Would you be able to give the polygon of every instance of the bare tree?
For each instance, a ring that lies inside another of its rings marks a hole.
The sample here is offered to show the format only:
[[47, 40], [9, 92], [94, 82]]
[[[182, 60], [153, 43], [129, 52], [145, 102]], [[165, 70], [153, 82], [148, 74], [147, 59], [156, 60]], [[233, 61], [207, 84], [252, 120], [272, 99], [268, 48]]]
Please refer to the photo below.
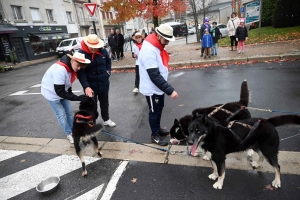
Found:
[[198, 23], [199, 19], [203, 19], [201, 20], [203, 21], [210, 11], [210, 8], [218, 3], [218, 0], [190, 0], [190, 4], [191, 10], [190, 16], [191, 16], [195, 24], [197, 42], [200, 42], [200, 36], [198, 27]]

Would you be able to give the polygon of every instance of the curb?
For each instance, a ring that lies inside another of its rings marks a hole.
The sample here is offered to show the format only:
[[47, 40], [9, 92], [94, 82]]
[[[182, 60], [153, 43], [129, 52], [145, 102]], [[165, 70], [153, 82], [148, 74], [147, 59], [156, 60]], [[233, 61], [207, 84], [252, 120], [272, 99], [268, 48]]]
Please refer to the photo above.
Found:
[[[102, 158], [124, 160], [129, 160], [142, 162], [161, 163], [176, 165], [196, 166], [203, 167], [211, 167], [211, 163], [202, 159], [203, 158], [188, 156], [186, 150], [186, 146], [170, 145], [163, 148], [165, 149], [169, 149], [171, 153], [159, 151], [155, 149], [135, 144], [136, 143], [112, 142], [99, 141], [100, 150], [102, 154]], [[7, 150], [15, 150], [32, 152], [57, 154], [72, 155], [76, 155], [74, 147], [67, 139], [39, 138], [21, 137], [0, 136], [0, 149]], [[281, 174], [293, 174], [300, 175], [300, 152], [283, 151], [279, 151], [279, 164], [281, 164]], [[252, 170], [246, 152], [239, 153], [234, 153], [227, 155], [226, 166], [227, 169], [247, 170]], [[274, 169], [267, 162], [263, 162], [262, 166], [257, 170], [263, 172], [269, 172], [273, 173]], [[91, 145], [85, 149], [84, 156], [94, 156], [93, 147]], [[161, 148], [162, 147], [152, 144], [148, 144], [148, 145]], [[255, 153], [253, 160], [259, 159]]]

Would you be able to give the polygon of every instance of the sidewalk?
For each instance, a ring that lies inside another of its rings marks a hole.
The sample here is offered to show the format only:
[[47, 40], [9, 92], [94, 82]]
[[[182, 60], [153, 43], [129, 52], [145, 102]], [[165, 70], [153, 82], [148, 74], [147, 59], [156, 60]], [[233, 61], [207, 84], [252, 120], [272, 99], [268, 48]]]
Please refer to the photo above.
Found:
[[[187, 68], [192, 66], [196, 66], [200, 67], [209, 65], [219, 65], [234, 64], [250, 62], [259, 62], [270, 61], [283, 60], [300, 59], [300, 40], [292, 40], [289, 41], [266, 43], [247, 45], [246, 43], [245, 50], [245, 54], [238, 54], [237, 51], [229, 51], [231, 47], [219, 47], [218, 51], [218, 56], [214, 56], [211, 58], [204, 59], [203, 57], [200, 57], [201, 52], [200, 49], [201, 48], [200, 43], [195, 43], [176, 45], [167, 45], [166, 48], [170, 55], [170, 60], [169, 67], [176, 68]], [[131, 52], [124, 52], [125, 59], [118, 61], [112, 62], [112, 69], [116, 70], [120, 70], [135, 69], [135, 59], [132, 58]], [[7, 65], [12, 65], [14, 69], [33, 65], [49, 61], [55, 61], [59, 59], [57, 56], [52, 56], [47, 58], [23, 62], [15, 65], [9, 64]]]
[[[99, 141], [99, 145], [102, 153], [102, 158], [126, 160], [156, 163], [166, 163], [174, 165], [201, 166], [199, 167], [211, 167], [211, 163], [202, 159], [203, 158], [188, 156], [186, 150], [186, 146], [170, 145], [163, 148], [171, 151], [168, 153], [137, 144], [124, 142], [109, 142]], [[44, 138], [16, 137], [0, 136], [0, 149], [7, 150], [13, 150], [46, 153], [57, 154], [76, 155], [73, 144], [70, 144], [68, 140], [64, 139]], [[293, 174], [300, 175], [300, 152], [280, 151], [278, 157], [281, 164], [281, 168], [280, 170], [282, 174]], [[246, 151], [239, 153], [234, 153], [227, 155], [226, 166], [227, 169], [252, 170], [250, 163], [247, 159]], [[262, 166], [257, 170], [263, 172], [269, 172], [273, 173], [274, 169], [266, 162], [263, 162]], [[91, 145], [85, 149], [84, 156], [94, 156], [92, 145]], [[147, 145], [160, 148], [162, 147], [152, 144], [147, 144]], [[257, 160], [258, 156], [254, 154], [252, 159]]]

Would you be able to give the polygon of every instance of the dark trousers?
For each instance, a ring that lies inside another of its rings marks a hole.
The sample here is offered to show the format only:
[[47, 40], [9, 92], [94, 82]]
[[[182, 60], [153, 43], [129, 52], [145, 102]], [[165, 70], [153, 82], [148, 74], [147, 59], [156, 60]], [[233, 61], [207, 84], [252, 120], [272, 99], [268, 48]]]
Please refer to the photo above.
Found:
[[119, 52], [119, 48], [117, 47], [113, 48], [111, 48], [112, 55], [112, 59], [115, 59], [113, 60], [118, 59], [118, 61], [120, 57]]
[[[98, 99], [98, 101], [99, 101], [101, 113], [101, 118], [102, 116], [103, 121], [105, 121], [109, 120], [109, 96], [108, 92], [106, 92], [104, 93], [98, 94], [94, 96], [96, 103]], [[97, 110], [97, 107], [96, 108]]]
[[146, 96], [146, 98], [149, 108], [149, 122], [152, 133], [151, 135], [153, 136], [157, 136], [160, 129], [160, 125], [162, 112], [164, 105], [164, 94], [162, 95], [157, 95], [155, 94], [151, 96]]
[[135, 68], [135, 87], [138, 88], [139, 88], [140, 77], [139, 76], [139, 65], [136, 65]]
[[124, 57], [124, 53], [123, 50], [124, 52], [123, 47], [124, 46], [120, 47], [119, 48], [119, 54], [120, 56], [119, 57], [123, 58]]
[[237, 47], [238, 43], [238, 41], [236, 41], [236, 37], [234, 36], [230, 36], [231, 44], [232, 48], [233, 46]]
[[204, 52], [204, 48], [202, 46], [201, 50], [201, 54], [205, 53]]
[[206, 56], [210, 56], [212, 54], [210, 52], [211, 48], [204, 48], [204, 53]]

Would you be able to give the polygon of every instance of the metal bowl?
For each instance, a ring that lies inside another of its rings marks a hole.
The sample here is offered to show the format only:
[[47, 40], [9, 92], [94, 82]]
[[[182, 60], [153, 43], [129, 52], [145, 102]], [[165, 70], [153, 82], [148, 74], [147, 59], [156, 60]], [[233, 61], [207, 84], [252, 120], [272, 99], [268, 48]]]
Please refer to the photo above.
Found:
[[50, 177], [44, 180], [40, 183], [37, 185], [36, 190], [40, 193], [45, 194], [49, 194], [55, 191], [58, 187], [60, 180], [61, 179], [57, 176], [54, 176]]

